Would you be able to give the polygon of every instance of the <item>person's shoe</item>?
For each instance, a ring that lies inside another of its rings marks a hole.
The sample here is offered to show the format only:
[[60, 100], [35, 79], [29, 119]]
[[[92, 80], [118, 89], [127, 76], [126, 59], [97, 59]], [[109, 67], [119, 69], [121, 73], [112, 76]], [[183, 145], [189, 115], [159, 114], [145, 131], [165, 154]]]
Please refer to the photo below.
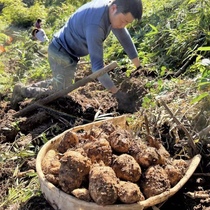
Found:
[[22, 84], [16, 84], [14, 87], [11, 99], [11, 106], [13, 109], [17, 109], [18, 107], [19, 102], [23, 101], [25, 97], [24, 95], [25, 89], [24, 85]]

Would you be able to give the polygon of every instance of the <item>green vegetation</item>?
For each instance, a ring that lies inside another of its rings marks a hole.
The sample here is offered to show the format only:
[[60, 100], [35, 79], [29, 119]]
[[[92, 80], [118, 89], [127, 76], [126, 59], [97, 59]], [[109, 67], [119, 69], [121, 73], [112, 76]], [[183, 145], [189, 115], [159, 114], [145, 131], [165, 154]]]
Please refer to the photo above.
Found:
[[[135, 43], [143, 66], [150, 71], [154, 71], [157, 75], [156, 79], [147, 83], [146, 86], [148, 93], [145, 97], [143, 103], [144, 107], [155, 106], [154, 96], [176, 88], [182, 88], [182, 78], [191, 78], [196, 78], [193, 87], [187, 87], [197, 90], [196, 94], [191, 96], [192, 103], [196, 103], [202, 100], [207, 100], [210, 89], [210, 65], [201, 61], [210, 57], [210, 0], [143, 0], [144, 12], [142, 21], [133, 23], [128, 27]], [[31, 39], [31, 32], [34, 24], [37, 18], [43, 18], [43, 26], [50, 40], [53, 34], [61, 27], [77, 7], [86, 2], [85, 0], [76, 1], [72, 0], [19, 0], [15, 1], [9, 0], [0, 0], [0, 94], [5, 95], [11, 93], [15, 83], [20, 82], [28, 84], [32, 81], [37, 81], [51, 77], [51, 71], [48, 64], [47, 57], [47, 44], [41, 44]], [[9, 189], [8, 195], [2, 203], [0, 203], [0, 207], [16, 202], [22, 202], [26, 200], [31, 196], [39, 193], [37, 185], [37, 178], [35, 173], [28, 173], [30, 178], [27, 182], [23, 179], [14, 177], [14, 188]], [[105, 62], [109, 63], [115, 59], [120, 66], [126, 66], [128, 70], [132, 70], [133, 67], [115, 37], [112, 35], [105, 41]], [[16, 141], [7, 152], [0, 155], [0, 166], [3, 164], [5, 159], [11, 159], [18, 167], [26, 156], [35, 156], [36, 154], [31, 152], [30, 145], [22, 151], [15, 147]], [[164, 81], [164, 77], [170, 73], [179, 75], [181, 71], [181, 77], [180, 76], [173, 79], [174, 84], [170, 84]], [[15, 150], [15, 154], [10, 152]]]
[[[200, 64], [201, 59], [209, 57], [210, 35], [209, 31], [210, 19], [210, 12], [209, 1], [203, 0], [168, 1], [164, 0], [159, 1], [154, 0], [150, 1], [143, 1], [144, 5], [144, 13], [141, 23], [135, 22], [129, 26], [129, 30], [138, 50], [141, 61], [143, 66], [148, 67], [150, 71], [155, 71], [160, 78], [169, 73], [175, 73], [179, 74], [179, 71], [184, 72], [185, 76], [194, 77], [199, 75], [198, 83], [198, 87], [203, 86], [203, 82], [208, 82], [204, 84], [209, 86], [208, 76], [209, 78], [209, 67]], [[76, 8], [86, 1], [75, 2], [70, 0], [66, 1], [57, 0], [51, 1], [25, 1], [19, 0], [15, 2], [10, 0], [0, 0], [0, 46], [4, 48], [5, 52], [0, 53], [0, 93], [11, 92], [12, 88], [16, 82], [20, 81], [26, 84], [31, 82], [31, 80], [35, 81], [50, 77], [51, 73], [47, 60], [47, 46], [33, 41], [31, 35], [33, 25], [37, 18], [42, 18], [44, 21], [44, 27], [49, 38], [51, 39], [53, 34], [61, 27]], [[125, 53], [114, 36], [110, 36], [105, 43], [105, 58], [106, 64], [116, 59], [119, 64], [127, 67], [127, 69], [133, 69]], [[11, 42], [7, 42], [10, 37], [14, 38]]]

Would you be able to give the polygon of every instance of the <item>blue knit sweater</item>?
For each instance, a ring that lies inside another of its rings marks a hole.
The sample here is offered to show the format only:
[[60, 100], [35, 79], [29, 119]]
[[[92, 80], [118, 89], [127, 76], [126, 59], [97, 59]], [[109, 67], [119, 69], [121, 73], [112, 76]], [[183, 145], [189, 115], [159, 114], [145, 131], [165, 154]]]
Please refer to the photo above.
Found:
[[[85, 4], [81, 7], [73, 14], [62, 28], [54, 35], [58, 40], [58, 41], [66, 50], [68, 52], [76, 57], [87, 56], [89, 53], [92, 67], [92, 71], [94, 72], [104, 67], [103, 56], [103, 43], [111, 31], [113, 32], [123, 47], [129, 58], [133, 59], [137, 57], [137, 51], [133, 43], [129, 33], [126, 28], [120, 29], [112, 29], [109, 19], [109, 7], [108, 9], [109, 0], [95, 0]], [[99, 78], [99, 80], [105, 88], [109, 89], [114, 86], [113, 82], [107, 73]]]

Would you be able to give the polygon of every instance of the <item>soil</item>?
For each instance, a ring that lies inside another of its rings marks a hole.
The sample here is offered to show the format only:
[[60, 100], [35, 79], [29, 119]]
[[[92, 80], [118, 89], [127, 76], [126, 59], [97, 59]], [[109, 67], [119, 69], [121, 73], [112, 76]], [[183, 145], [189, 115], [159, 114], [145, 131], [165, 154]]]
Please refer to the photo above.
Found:
[[[116, 84], [121, 87], [121, 90], [128, 93], [131, 97], [129, 101], [135, 105], [129, 109], [124, 110], [123, 107], [119, 107], [116, 99], [101, 86], [97, 80], [89, 83], [83, 87], [81, 87], [65, 96], [61, 97], [54, 101], [49, 103], [44, 106], [39, 106], [34, 110], [28, 113], [24, 116], [16, 117], [13, 116], [20, 110], [33, 103], [33, 99], [28, 99], [20, 102], [19, 106], [15, 111], [11, 108], [9, 100], [11, 96], [7, 94], [1, 95], [0, 112], [0, 135], [1, 151], [7, 151], [9, 147], [15, 143], [20, 147], [25, 147], [30, 141], [34, 145], [41, 147], [44, 143], [42, 133], [45, 132], [45, 138], [50, 139], [66, 130], [75, 126], [85, 124], [93, 121], [96, 116], [103, 116], [104, 114], [113, 113], [108, 116], [115, 116], [127, 113], [134, 113], [141, 108], [142, 100], [143, 96], [147, 93], [146, 87], [143, 83], [145, 76], [149, 80], [154, 80], [154, 75], [148, 73], [146, 69], [141, 69], [133, 73], [128, 78], [125, 73], [125, 69], [117, 69], [110, 73]], [[182, 210], [208, 210], [210, 202], [210, 175], [209, 177], [210, 167], [208, 157], [205, 157], [193, 176], [189, 180], [181, 190], [168, 200], [157, 207], [163, 210], [171, 208]], [[17, 164], [14, 159], [9, 159], [4, 162], [0, 162], [1, 169], [0, 172], [0, 204], [8, 194], [8, 189], [13, 186], [13, 177]], [[19, 204], [14, 204], [0, 208], [9, 210], [53, 210], [42, 194], [39, 196], [33, 196], [23, 203]], [[35, 158], [27, 158], [21, 166], [21, 172], [35, 170]], [[76, 81], [91, 73], [88, 71], [82, 71], [77, 73], [76, 77]], [[161, 131], [165, 136], [170, 135], [170, 129], [163, 126]], [[167, 100], [173, 100], [174, 93], [168, 96]], [[195, 196], [194, 192], [198, 192], [201, 196]]]

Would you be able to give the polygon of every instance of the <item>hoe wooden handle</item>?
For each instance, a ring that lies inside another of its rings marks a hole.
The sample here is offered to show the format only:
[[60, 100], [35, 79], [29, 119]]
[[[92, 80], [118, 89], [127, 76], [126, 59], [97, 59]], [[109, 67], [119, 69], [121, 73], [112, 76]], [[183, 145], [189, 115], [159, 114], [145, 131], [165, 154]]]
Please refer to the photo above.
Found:
[[14, 114], [15, 117], [23, 116], [35, 109], [37, 106], [46, 104], [58, 98], [68, 94], [70, 92], [82, 86], [83, 86], [99, 77], [113, 69], [117, 67], [118, 66], [116, 61], [115, 61], [110, 64], [99, 70], [80, 80], [75, 83], [72, 85], [64, 89], [53, 93], [45, 98], [39, 100], [30, 105]]

